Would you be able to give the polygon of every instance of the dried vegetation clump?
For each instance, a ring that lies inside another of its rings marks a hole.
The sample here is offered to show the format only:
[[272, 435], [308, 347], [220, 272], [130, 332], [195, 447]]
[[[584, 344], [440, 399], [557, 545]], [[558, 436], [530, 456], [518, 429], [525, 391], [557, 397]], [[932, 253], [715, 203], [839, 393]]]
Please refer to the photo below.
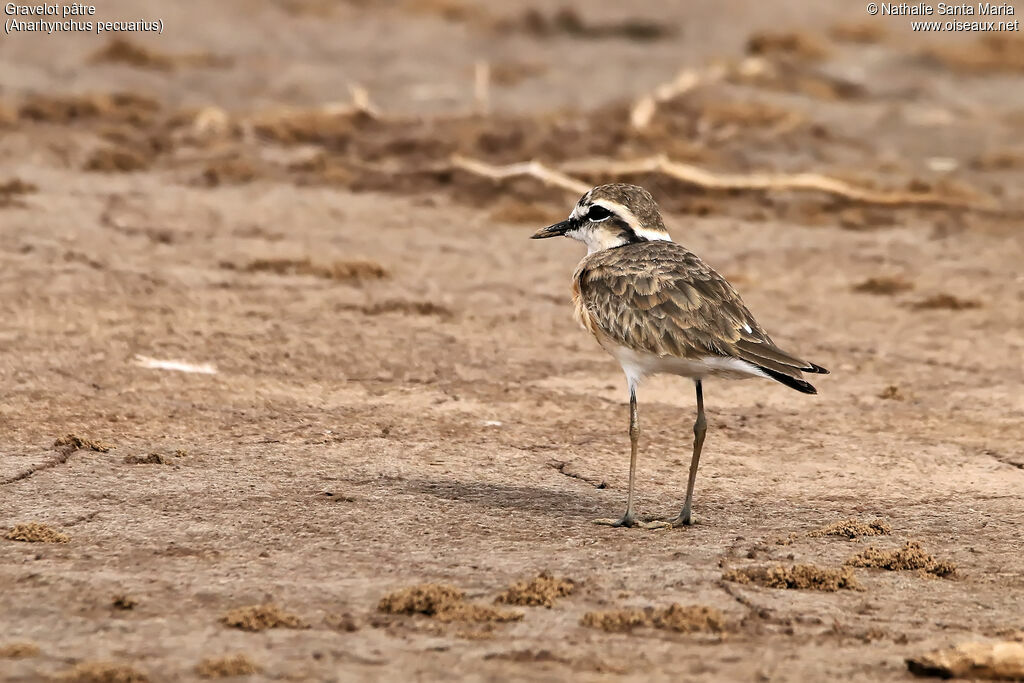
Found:
[[509, 611], [465, 602], [465, 593], [451, 586], [428, 583], [401, 589], [383, 597], [377, 606], [380, 611], [392, 614], [423, 615], [445, 622], [504, 622], [521, 620], [524, 615], [520, 612]]
[[870, 522], [863, 522], [853, 519], [845, 519], [809, 532], [808, 536], [814, 537], [833, 536], [843, 536], [852, 539], [863, 536], [870, 536], [889, 535], [892, 531], [891, 527], [885, 520], [877, 519]]
[[256, 632], [274, 628], [303, 629], [309, 626], [298, 616], [284, 611], [279, 607], [273, 604], [262, 604], [237, 608], [229, 611], [222, 616], [220, 621], [227, 626], [242, 630]]
[[539, 606], [552, 607], [558, 598], [570, 595], [576, 589], [576, 582], [571, 579], [557, 578], [545, 571], [528, 581], [521, 581], [514, 584], [496, 598], [496, 602], [506, 604], [522, 606]]
[[611, 632], [628, 632], [637, 628], [652, 628], [683, 633], [695, 633], [699, 632], [722, 633], [728, 628], [724, 615], [717, 609], [701, 605], [685, 606], [674, 603], [664, 608], [655, 607], [588, 612], [581, 618], [581, 625]]
[[66, 534], [57, 530], [50, 526], [42, 523], [31, 522], [16, 525], [6, 532], [5, 538], [9, 540], [16, 541], [34, 543], [69, 543], [70, 537]]
[[262, 671], [261, 667], [242, 652], [230, 655], [205, 658], [195, 667], [196, 674], [202, 678], [213, 679], [247, 675], [258, 673]]
[[937, 560], [934, 556], [924, 551], [919, 541], [908, 541], [903, 547], [893, 550], [883, 550], [870, 546], [860, 553], [848, 559], [845, 564], [854, 567], [874, 568], [895, 571], [919, 570], [924, 573], [940, 577], [950, 577], [956, 574], [956, 567], [955, 563]]
[[88, 450], [105, 453], [110, 451], [114, 447], [109, 444], [80, 437], [74, 434], [67, 434], [66, 436], [60, 437], [53, 442], [53, 449], [66, 452], [73, 452], [79, 450]]
[[148, 683], [150, 679], [147, 674], [129, 665], [105, 661], [85, 661], [56, 675], [55, 680], [71, 683]]
[[788, 567], [780, 565], [769, 567], [756, 567], [726, 571], [722, 578], [726, 580], [743, 584], [755, 584], [772, 588], [814, 590], [830, 592], [841, 590], [858, 590], [862, 588], [851, 568], [847, 566], [839, 568], [826, 568], [805, 564]]

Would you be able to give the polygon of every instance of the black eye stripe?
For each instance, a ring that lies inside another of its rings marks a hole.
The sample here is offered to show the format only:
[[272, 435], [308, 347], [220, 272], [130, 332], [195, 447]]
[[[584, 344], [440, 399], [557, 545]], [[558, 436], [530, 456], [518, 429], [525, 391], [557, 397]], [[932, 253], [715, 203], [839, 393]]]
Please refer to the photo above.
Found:
[[586, 215], [589, 220], [604, 220], [612, 215], [610, 211], [604, 207], [599, 205], [592, 205]]

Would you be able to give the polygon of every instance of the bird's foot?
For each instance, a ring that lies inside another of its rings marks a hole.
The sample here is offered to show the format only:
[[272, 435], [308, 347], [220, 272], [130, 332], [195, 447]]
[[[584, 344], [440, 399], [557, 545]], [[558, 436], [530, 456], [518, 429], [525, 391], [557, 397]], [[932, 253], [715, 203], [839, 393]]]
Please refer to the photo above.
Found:
[[638, 520], [633, 513], [628, 513], [618, 519], [597, 519], [593, 520], [594, 524], [616, 527], [633, 527], [647, 529], [661, 529], [672, 528], [671, 524], [662, 520]]
[[698, 523], [695, 517], [691, 514], [680, 514], [673, 518], [657, 520], [652, 520], [649, 524], [659, 523], [665, 526], [658, 528], [673, 528], [685, 526], [691, 526]]
[[599, 519], [593, 520], [593, 524], [615, 527], [626, 527], [628, 528], [644, 524], [644, 522], [637, 520], [631, 505], [620, 519]]

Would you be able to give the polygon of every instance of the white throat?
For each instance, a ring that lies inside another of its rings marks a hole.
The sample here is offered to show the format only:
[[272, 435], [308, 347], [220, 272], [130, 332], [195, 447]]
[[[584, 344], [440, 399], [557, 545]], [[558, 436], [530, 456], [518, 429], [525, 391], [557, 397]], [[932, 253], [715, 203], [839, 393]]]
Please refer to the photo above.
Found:
[[[596, 252], [621, 246], [628, 243], [628, 239], [618, 234], [614, 234], [601, 228], [601, 224], [589, 224], [578, 229], [566, 232], [566, 236], [586, 244], [588, 255]], [[666, 232], [643, 229], [634, 229], [635, 234], [650, 241], [672, 241], [670, 236]]]

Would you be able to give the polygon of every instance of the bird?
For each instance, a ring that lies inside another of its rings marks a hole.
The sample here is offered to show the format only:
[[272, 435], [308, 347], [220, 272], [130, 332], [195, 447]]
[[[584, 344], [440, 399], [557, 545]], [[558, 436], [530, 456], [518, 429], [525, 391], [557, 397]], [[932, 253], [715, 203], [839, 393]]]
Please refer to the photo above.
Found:
[[[647, 190], [636, 185], [617, 183], [597, 186], [582, 195], [567, 219], [536, 231], [531, 239], [566, 237], [582, 242], [588, 251], [575, 270], [572, 282], [574, 317], [620, 365], [626, 377], [629, 395], [629, 434], [631, 447], [626, 512], [618, 519], [594, 519], [595, 523], [618, 527], [669, 528], [694, 524], [692, 509], [694, 488], [707, 428], [702, 384], [708, 379], [767, 378], [809, 395], [818, 391], [802, 377], [806, 374], [829, 374], [827, 369], [780, 349], [753, 316], [731, 284], [692, 252], [671, 240], [655, 200]], [[634, 491], [638, 444], [640, 433], [636, 393], [642, 380], [659, 372], [691, 378], [695, 384], [697, 416], [693, 426], [694, 441], [685, 498], [679, 514], [671, 519], [640, 520], [635, 512]]]

